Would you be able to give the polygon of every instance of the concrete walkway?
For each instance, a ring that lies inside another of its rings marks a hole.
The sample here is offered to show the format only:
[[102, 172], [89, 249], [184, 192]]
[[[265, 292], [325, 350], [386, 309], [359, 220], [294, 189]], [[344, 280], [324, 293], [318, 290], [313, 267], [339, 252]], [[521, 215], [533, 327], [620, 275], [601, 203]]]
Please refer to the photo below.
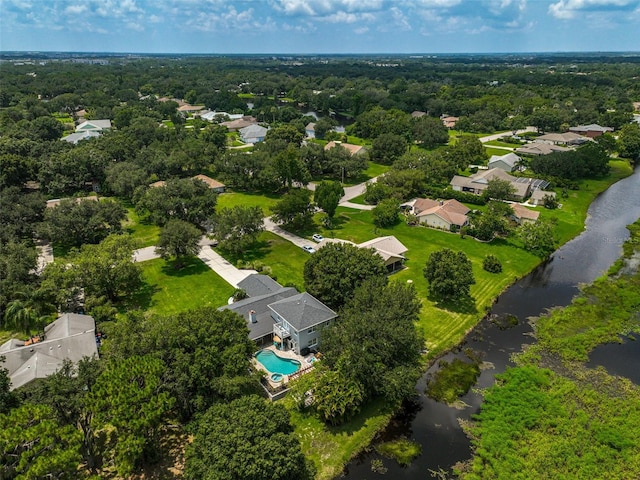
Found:
[[[199, 243], [201, 248], [197, 255], [199, 259], [226, 281], [236, 289], [240, 282], [248, 276], [257, 272], [254, 270], [239, 269], [226, 260], [211, 248], [211, 241], [204, 235]], [[161, 257], [155, 251], [155, 246], [150, 246], [135, 251], [133, 256], [134, 262], [141, 262], [155, 259]]]
[[[487, 136], [479, 138], [479, 140], [483, 143], [485, 143], [491, 141], [498, 140], [502, 137], [506, 135], [509, 135], [510, 132], [502, 132], [504, 133], [500, 133]], [[530, 132], [535, 132], [537, 131], [536, 127], [530, 126], [529, 126], [524, 129], [518, 130], [516, 131], [516, 135], [519, 135], [523, 133]]]
[[253, 270], [238, 269], [212, 249], [210, 245], [206, 245], [201, 247], [198, 257], [201, 260], [228, 283], [235, 288], [238, 288], [238, 284], [247, 277], [252, 274], [258, 273], [257, 271]]
[[38, 254], [37, 261], [36, 274], [39, 276], [47, 265], [54, 262], [54, 258], [52, 245], [48, 243], [38, 242], [36, 246], [37, 254]]
[[348, 201], [344, 202], [340, 202], [339, 206], [360, 210], [371, 210], [376, 207], [374, 206], [376, 205], [370, 205], [353, 203]]
[[284, 239], [289, 241], [295, 245], [301, 247], [305, 245], [313, 245], [314, 242], [284, 230], [280, 227], [268, 217], [266, 217], [262, 220], [264, 220], [265, 230], [266, 230], [279, 236]]

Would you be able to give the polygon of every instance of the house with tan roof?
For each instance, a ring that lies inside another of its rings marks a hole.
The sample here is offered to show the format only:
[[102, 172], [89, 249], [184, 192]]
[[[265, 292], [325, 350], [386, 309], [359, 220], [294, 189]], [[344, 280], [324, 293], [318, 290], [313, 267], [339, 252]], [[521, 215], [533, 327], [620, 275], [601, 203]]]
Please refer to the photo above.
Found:
[[224, 126], [231, 132], [239, 131], [240, 130], [251, 125], [254, 125], [258, 123], [256, 118], [252, 116], [243, 116], [242, 118], [223, 122], [219, 124]]
[[441, 115], [441, 120], [446, 128], [451, 129], [455, 128], [456, 124], [459, 119], [459, 117], [458, 117], [443, 115], [442, 117]]
[[564, 147], [558, 145], [545, 143], [541, 142], [533, 142], [518, 148], [515, 151], [520, 154], [534, 156], [546, 155], [557, 152], [563, 152], [570, 151], [570, 148]]
[[225, 190], [225, 185], [217, 180], [209, 177], [203, 174], [199, 174], [191, 178], [199, 180], [205, 183], [209, 188], [213, 190], [217, 193], [223, 193]]
[[390, 273], [402, 268], [405, 258], [404, 254], [409, 250], [394, 236], [388, 236], [384, 237], [380, 237], [358, 244], [349, 241], [336, 238], [325, 238], [315, 247], [319, 249], [331, 243], [345, 243], [354, 245], [360, 248], [372, 248], [384, 260], [386, 268]]
[[185, 104], [183, 105], [178, 107], [177, 111], [185, 115], [189, 114], [193, 114], [205, 109], [205, 105], [195, 105]]
[[453, 190], [478, 195], [482, 195], [489, 185], [490, 180], [498, 179], [510, 182], [514, 189], [513, 200], [522, 201], [530, 194], [531, 183], [532, 179], [524, 177], [515, 177], [504, 171], [498, 168], [492, 168], [492, 169], [480, 171], [468, 177], [455, 175], [450, 183]]
[[341, 147], [347, 150], [352, 156], [361, 154], [367, 151], [363, 146], [346, 143], [339, 141], [330, 141], [325, 145], [324, 150], [327, 151], [335, 147]]
[[471, 210], [460, 202], [454, 199], [439, 201], [425, 198], [415, 199], [412, 208], [412, 212], [418, 219], [419, 223], [434, 228], [450, 231], [455, 231], [468, 224], [469, 220], [466, 214]]
[[572, 132], [567, 132], [565, 133], [549, 133], [535, 138], [534, 143], [546, 143], [554, 145], [580, 145], [585, 143], [590, 140], [582, 135]]
[[583, 125], [569, 128], [570, 132], [572, 132], [591, 138], [595, 138], [600, 136], [608, 132], [612, 132], [615, 130], [610, 127], [604, 127], [597, 124], [592, 124], [588, 125]]
[[544, 197], [549, 196], [556, 199], [556, 193], [552, 191], [547, 191], [539, 189], [535, 189], [532, 193], [530, 198], [528, 202], [532, 205], [537, 206], [544, 206]]
[[514, 203], [510, 205], [513, 209], [513, 213], [512, 217], [518, 224], [529, 223], [535, 223], [539, 217], [540, 212], [529, 209], [517, 203]]

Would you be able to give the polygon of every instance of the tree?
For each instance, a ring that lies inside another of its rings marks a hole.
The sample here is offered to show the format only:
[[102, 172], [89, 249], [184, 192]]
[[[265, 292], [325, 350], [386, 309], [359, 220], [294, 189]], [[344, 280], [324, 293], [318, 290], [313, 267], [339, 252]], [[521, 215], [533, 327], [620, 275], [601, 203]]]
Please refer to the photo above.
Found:
[[488, 202], [486, 210], [477, 218], [473, 220], [473, 235], [480, 240], [487, 241], [492, 240], [496, 234], [502, 235], [506, 235], [510, 232], [509, 223], [506, 217], [513, 214], [513, 208], [507, 203], [493, 200]]
[[122, 297], [137, 291], [142, 282], [142, 271], [140, 266], [133, 262], [133, 254], [137, 244], [136, 240], [127, 235], [111, 235], [97, 245], [85, 245], [78, 251], [73, 252], [67, 264], [54, 263], [47, 266], [43, 273], [43, 283], [42, 288], [57, 305], [66, 305], [71, 296], [76, 296], [83, 288], [85, 296], [98, 297], [104, 296], [111, 301], [116, 301]]
[[314, 126], [315, 133], [315, 137], [319, 139], [324, 139], [326, 134], [333, 129], [337, 125], [336, 121], [328, 117], [322, 117], [315, 122], [315, 128]]
[[407, 142], [405, 137], [389, 133], [383, 133], [374, 139], [372, 143], [372, 148], [370, 154], [370, 160], [374, 162], [386, 165], [391, 165], [394, 161], [405, 153], [407, 149]]
[[212, 236], [220, 242], [221, 248], [237, 254], [246, 249], [256, 242], [259, 235], [264, 229], [263, 211], [259, 206], [251, 207], [238, 206], [222, 209], [217, 212], [212, 225]]
[[17, 187], [8, 187], [10, 188], [0, 189], [0, 243], [18, 242], [22, 240], [30, 240], [34, 237], [38, 224], [43, 221], [46, 205], [46, 198], [40, 193], [31, 193], [25, 194]]
[[217, 201], [217, 194], [202, 181], [194, 179], [181, 179], [179, 180], [168, 180], [164, 186], [148, 189], [141, 197], [136, 204], [136, 210], [143, 216], [150, 219], [155, 225], [164, 226], [169, 220], [174, 218], [188, 222], [203, 228], [214, 215]]
[[554, 232], [554, 226], [552, 222], [544, 219], [538, 219], [535, 223], [529, 222], [523, 223], [518, 229], [518, 236], [523, 242], [525, 249], [542, 258], [546, 258], [555, 250], [556, 242]]
[[176, 400], [176, 407], [181, 420], [188, 421], [197, 413], [203, 413], [215, 403], [229, 401], [260, 388], [256, 378], [251, 372], [250, 361], [256, 345], [249, 339], [246, 319], [228, 310], [219, 311], [211, 307], [203, 307], [172, 315], [156, 315], [147, 317], [131, 313], [119, 319], [117, 325], [109, 331], [109, 342], [105, 342], [103, 352], [106, 357], [117, 361], [137, 355], [147, 355], [160, 359], [166, 366], [164, 377], [164, 387]]
[[425, 115], [419, 118], [413, 119], [413, 139], [416, 143], [424, 148], [430, 149], [442, 144], [446, 144], [449, 140], [449, 136], [447, 128], [445, 127], [440, 119], [431, 117]]
[[429, 293], [434, 296], [446, 300], [453, 300], [462, 299], [470, 296], [470, 286], [475, 283], [471, 262], [463, 251], [455, 251], [445, 248], [431, 253], [424, 269], [424, 275], [429, 284]]
[[483, 263], [483, 269], [491, 273], [500, 273], [502, 270], [502, 265], [498, 258], [495, 255], [489, 254], [484, 257]]
[[189, 480], [198, 480], [206, 478], [212, 480], [242, 479], [247, 480], [261, 480], [267, 478], [274, 480], [312, 480], [313, 472], [302, 453], [299, 442], [293, 434], [287, 410], [256, 396], [246, 396], [228, 403], [217, 404], [210, 408], [197, 423], [193, 443], [186, 448], [185, 477]]
[[12, 186], [21, 187], [31, 176], [29, 159], [25, 158], [24, 156], [13, 154], [0, 154], [0, 190]]
[[372, 249], [362, 249], [352, 244], [330, 243], [317, 251], [304, 265], [304, 275], [305, 289], [311, 294], [332, 308], [337, 309], [343, 306], [352, 295], [356, 288], [367, 279], [374, 277], [384, 277], [387, 272], [384, 262], [380, 256]]
[[120, 162], [109, 165], [106, 169], [106, 182], [109, 189], [119, 197], [131, 200], [136, 189], [141, 186], [149, 183], [149, 177], [144, 169], [134, 163], [128, 162]]
[[400, 210], [398, 201], [393, 198], [389, 198], [380, 201], [376, 207], [372, 211], [373, 222], [376, 227], [383, 228], [391, 227], [399, 222], [399, 214]]
[[349, 420], [360, 411], [360, 408], [365, 399], [365, 394], [363, 386], [356, 380], [345, 376], [338, 370], [333, 370], [323, 369], [319, 373], [313, 387], [314, 408], [325, 422], [334, 425], [339, 425], [344, 423]]
[[294, 182], [306, 185], [311, 178], [304, 163], [301, 158], [298, 148], [290, 144], [287, 148], [277, 153], [273, 161], [273, 167], [280, 183], [282, 187], [292, 188]]
[[502, 200], [506, 200], [510, 198], [517, 191], [510, 181], [497, 178], [493, 178], [488, 181], [487, 187], [484, 192], [485, 198], [489, 199]]
[[634, 160], [637, 160], [640, 155], [640, 125], [636, 123], [632, 123], [624, 126], [620, 129], [618, 137], [618, 149], [620, 156]]
[[50, 408], [43, 405], [26, 404], [5, 414], [0, 414], [0, 477], [8, 479], [28, 479], [51, 478], [72, 480], [78, 478], [78, 470], [81, 459], [80, 450], [82, 436], [75, 426], [69, 425], [62, 426], [56, 421]]
[[287, 145], [295, 145], [296, 147], [300, 146], [304, 138], [304, 134], [298, 131], [294, 126], [286, 124], [272, 128], [266, 133], [265, 141], [267, 144], [279, 141], [283, 141]]
[[362, 153], [352, 155], [349, 150], [340, 145], [336, 145], [328, 150], [324, 150], [324, 155], [323, 172], [332, 176], [333, 178], [342, 180], [350, 178], [356, 177], [367, 168], [367, 155]]
[[6, 358], [4, 356], [0, 356], [0, 415], [8, 414], [10, 410], [18, 406], [19, 404], [19, 399], [10, 389], [11, 385], [11, 381], [9, 377], [8, 372], [5, 368], [1, 368]]
[[449, 162], [456, 166], [457, 169], [465, 169], [471, 164], [483, 164], [487, 158], [486, 150], [481, 142], [476, 136], [468, 135], [462, 135], [456, 140], [455, 144], [449, 147], [448, 148], [445, 155], [449, 158]]
[[95, 432], [113, 430], [112, 441], [107, 447], [107, 454], [111, 458], [120, 477], [130, 475], [143, 459], [156, 459], [158, 448], [158, 430], [174, 403], [174, 399], [166, 392], [162, 391], [165, 366], [161, 360], [148, 356], [134, 356], [123, 360], [108, 362], [86, 399], [87, 409], [93, 412], [92, 426]]
[[84, 244], [94, 244], [98, 243], [111, 234], [121, 233], [122, 229], [122, 221], [126, 219], [127, 213], [125, 208], [119, 203], [108, 199], [99, 201], [90, 199], [85, 199], [78, 201], [71, 199], [63, 199], [58, 206], [46, 210], [43, 224], [40, 229], [41, 234], [49, 240], [59, 245], [70, 247], [78, 247]]
[[318, 184], [314, 192], [314, 202], [326, 213], [328, 217], [332, 219], [344, 193], [344, 189], [340, 183], [335, 181], [328, 181], [324, 180]]
[[272, 209], [273, 213], [272, 220], [278, 223], [282, 223], [287, 226], [296, 229], [301, 229], [308, 225], [311, 221], [314, 210], [310, 200], [311, 196], [311, 192], [306, 189], [292, 189], [282, 197], [280, 201], [274, 205]]
[[200, 250], [199, 240], [201, 236], [200, 230], [191, 224], [187, 222], [177, 219], [170, 219], [160, 231], [159, 242], [155, 250], [163, 259], [168, 259], [174, 257], [176, 261], [176, 268], [182, 268], [181, 260], [185, 257], [197, 255]]
[[[420, 374], [418, 369], [420, 352], [423, 347], [423, 340], [415, 328], [421, 306], [414, 287], [407, 283], [391, 282], [387, 285], [384, 277], [373, 277], [363, 282], [355, 291], [345, 306], [337, 322], [323, 331], [323, 361], [333, 370], [341, 372], [337, 377], [345, 380], [345, 388], [349, 381], [361, 386], [364, 399], [380, 397], [391, 404], [398, 405], [405, 399], [415, 394], [415, 384]], [[314, 389], [314, 397], [319, 395]], [[335, 392], [338, 396], [343, 392]]]
[[37, 277], [35, 273], [37, 266], [37, 254], [35, 248], [29, 246], [25, 243], [18, 243], [12, 242], [6, 243], [0, 242], [0, 319], [4, 320], [8, 304], [22, 295], [28, 296], [35, 286], [37, 281]]

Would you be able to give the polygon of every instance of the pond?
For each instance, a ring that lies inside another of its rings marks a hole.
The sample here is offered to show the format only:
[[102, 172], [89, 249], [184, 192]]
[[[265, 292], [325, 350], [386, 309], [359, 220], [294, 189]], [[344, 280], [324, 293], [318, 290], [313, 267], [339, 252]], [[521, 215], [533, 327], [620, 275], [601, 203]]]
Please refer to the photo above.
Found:
[[[629, 236], [626, 226], [640, 218], [640, 167], [632, 175], [616, 183], [595, 199], [590, 208], [584, 232], [555, 252], [551, 259], [511, 286], [498, 299], [491, 311], [465, 339], [458, 349], [441, 357], [449, 363], [457, 358], [467, 360], [464, 350], [471, 349], [482, 363], [482, 370], [474, 387], [460, 399], [467, 407], [457, 409], [432, 400], [424, 394], [426, 383], [438, 368], [438, 361], [429, 369], [416, 386], [418, 397], [417, 403], [399, 416], [381, 436], [381, 442], [402, 436], [422, 444], [422, 454], [408, 467], [403, 467], [372, 452], [361, 455], [346, 467], [345, 478], [364, 480], [372, 477], [371, 460], [376, 459], [382, 460], [388, 469], [387, 476], [394, 479], [428, 479], [429, 471], [448, 470], [456, 463], [467, 459], [471, 456], [470, 442], [460, 426], [459, 419], [466, 420], [479, 411], [483, 399], [475, 390], [493, 386], [495, 374], [503, 372], [510, 363], [510, 355], [521, 351], [522, 346], [533, 341], [532, 329], [526, 319], [539, 315], [551, 307], [568, 305], [577, 292], [579, 283], [588, 283], [604, 273], [620, 257], [622, 245]], [[637, 341], [628, 341], [620, 345], [607, 345], [596, 348], [590, 358], [590, 366], [603, 365], [612, 373], [627, 376], [638, 384], [640, 380], [636, 361], [640, 353], [640, 337]], [[517, 322], [499, 321], [508, 317], [517, 319]]]

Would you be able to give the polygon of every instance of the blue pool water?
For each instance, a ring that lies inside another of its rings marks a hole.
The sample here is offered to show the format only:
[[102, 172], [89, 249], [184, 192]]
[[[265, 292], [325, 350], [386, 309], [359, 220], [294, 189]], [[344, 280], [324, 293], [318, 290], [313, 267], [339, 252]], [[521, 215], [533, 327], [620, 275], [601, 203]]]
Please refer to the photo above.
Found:
[[297, 371], [301, 365], [299, 361], [280, 357], [270, 350], [260, 350], [255, 356], [258, 361], [271, 373], [278, 373], [284, 375], [288, 375]]

